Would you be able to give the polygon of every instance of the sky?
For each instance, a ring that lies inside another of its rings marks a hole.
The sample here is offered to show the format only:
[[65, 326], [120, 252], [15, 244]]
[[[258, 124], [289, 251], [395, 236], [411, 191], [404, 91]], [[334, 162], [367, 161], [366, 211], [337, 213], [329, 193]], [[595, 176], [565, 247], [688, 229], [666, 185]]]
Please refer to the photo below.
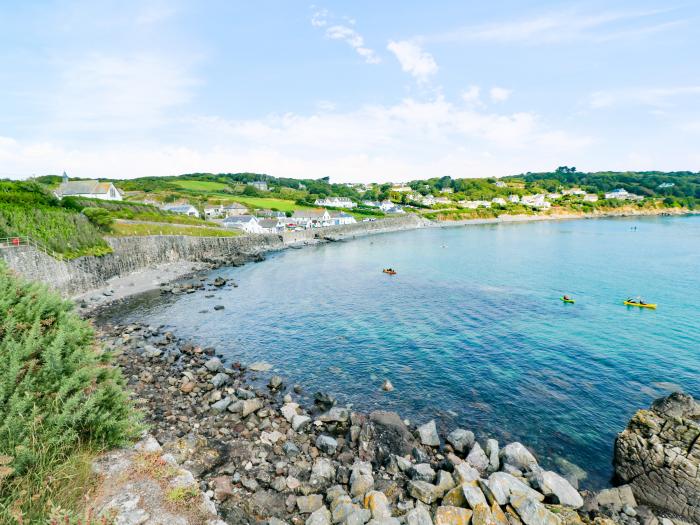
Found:
[[72, 176], [127, 178], [199, 172], [257, 172], [281, 177], [314, 178], [329, 176], [333, 182], [403, 181], [432, 177], [485, 177], [551, 170], [561, 165], [576, 166], [579, 171], [614, 170], [700, 170], [700, 3], [694, 0], [578, 1], [573, 2], [493, 0], [306, 2], [291, 0], [171, 0], [57, 1], [7, 0], [0, 2], [0, 178], [19, 178], [66, 171]]

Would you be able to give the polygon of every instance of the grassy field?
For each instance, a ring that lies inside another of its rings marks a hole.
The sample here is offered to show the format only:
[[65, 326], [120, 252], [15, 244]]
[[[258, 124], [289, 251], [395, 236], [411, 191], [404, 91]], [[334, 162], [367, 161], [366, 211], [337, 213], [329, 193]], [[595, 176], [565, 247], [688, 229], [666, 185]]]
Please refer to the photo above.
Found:
[[189, 226], [180, 226], [151, 223], [116, 223], [111, 226], [113, 233], [118, 236], [138, 236], [161, 235], [178, 235], [208, 237], [233, 237], [241, 234], [238, 230], [228, 230], [217, 228], [213, 228]]
[[206, 191], [215, 192], [230, 188], [230, 186], [226, 184], [218, 182], [210, 181], [184, 180], [173, 180], [172, 182], [178, 186], [182, 187], [183, 189], [187, 189], [197, 191]]
[[236, 196], [229, 199], [247, 206], [262, 209], [272, 209], [284, 212], [306, 209], [310, 209], [310, 207], [296, 204], [294, 201], [282, 199], [257, 197]]

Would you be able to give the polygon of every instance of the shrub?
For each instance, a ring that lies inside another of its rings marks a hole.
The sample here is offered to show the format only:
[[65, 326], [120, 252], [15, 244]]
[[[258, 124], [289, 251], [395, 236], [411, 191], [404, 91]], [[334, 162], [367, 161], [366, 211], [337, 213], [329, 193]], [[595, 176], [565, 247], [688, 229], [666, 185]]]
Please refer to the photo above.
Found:
[[[97, 346], [91, 326], [73, 312], [72, 305], [41, 285], [28, 283], [12, 275], [4, 265], [0, 265], [0, 351], [0, 458], [4, 458], [4, 477], [0, 479], [0, 523], [11, 523], [10, 516], [22, 515], [30, 523], [44, 519], [57, 499], [56, 494], [75, 493], [75, 476], [58, 476], [57, 472], [66, 471], [66, 466], [78, 463], [76, 459], [105, 449], [123, 444], [135, 437], [139, 430], [138, 416], [129, 402], [120, 371], [110, 365], [110, 357]], [[71, 465], [70, 472], [75, 473], [78, 469]]]
[[85, 208], [81, 211], [88, 219], [93, 224], [98, 228], [104, 231], [109, 231], [112, 224], [113, 224], [114, 220], [108, 210], [101, 208]]

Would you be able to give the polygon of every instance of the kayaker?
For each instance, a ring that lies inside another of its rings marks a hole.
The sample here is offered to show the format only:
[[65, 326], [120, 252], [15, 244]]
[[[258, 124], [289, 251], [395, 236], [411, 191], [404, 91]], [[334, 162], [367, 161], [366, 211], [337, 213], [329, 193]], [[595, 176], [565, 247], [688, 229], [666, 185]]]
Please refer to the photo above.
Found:
[[563, 296], [564, 300], [568, 300], [566, 301], [570, 300], [570, 297], [568, 295], [565, 295]]

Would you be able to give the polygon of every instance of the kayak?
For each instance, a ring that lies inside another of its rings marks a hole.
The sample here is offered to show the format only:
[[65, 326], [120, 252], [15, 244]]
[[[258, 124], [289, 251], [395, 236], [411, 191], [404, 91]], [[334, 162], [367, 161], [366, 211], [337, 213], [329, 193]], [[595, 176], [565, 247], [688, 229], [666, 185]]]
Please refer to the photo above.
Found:
[[635, 302], [628, 301], [624, 301], [624, 304], [628, 306], [636, 306], [642, 308], [656, 309], [657, 308], [657, 304], [651, 304], [645, 303], [643, 304]]
[[561, 298], [559, 299], [565, 303], [575, 304], [575, 300], [571, 299], [567, 299], [563, 297], [559, 297]]
[[396, 275], [396, 271], [392, 270], [383, 269], [383, 273], [391, 275]]

